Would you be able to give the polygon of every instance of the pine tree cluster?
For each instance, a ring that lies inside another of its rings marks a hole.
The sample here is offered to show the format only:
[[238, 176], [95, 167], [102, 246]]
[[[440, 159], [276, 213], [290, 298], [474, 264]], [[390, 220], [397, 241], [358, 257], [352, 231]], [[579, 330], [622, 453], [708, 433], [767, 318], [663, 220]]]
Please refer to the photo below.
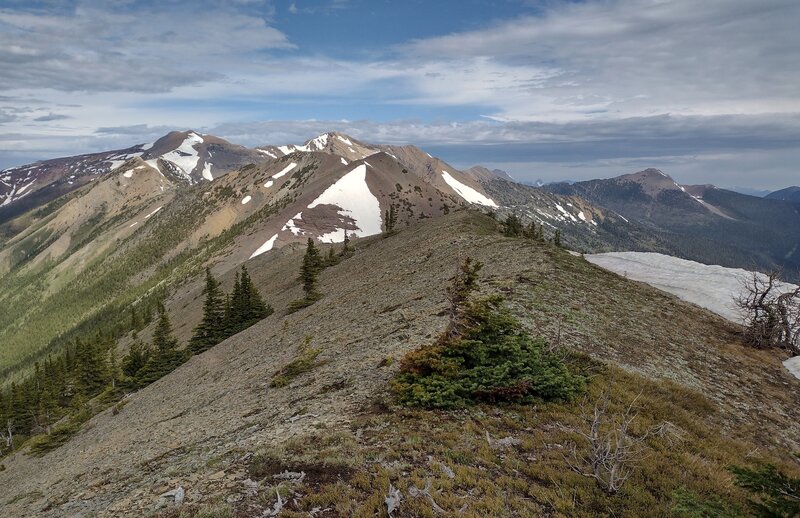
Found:
[[[175, 336], [165, 307], [159, 302], [152, 340], [148, 345], [137, 339], [137, 332], [151, 321], [150, 311], [131, 309], [130, 329], [135, 340], [124, 357], [118, 360], [115, 334], [98, 332], [89, 339], [76, 337], [60, 355], [47, 357], [42, 364], [36, 362], [33, 374], [18, 383], [12, 383], [7, 390], [0, 390], [0, 455], [8, 453], [33, 436], [39, 436], [30, 443], [32, 453], [42, 453], [65, 442], [91, 415], [117, 401], [124, 393], [146, 386], [176, 369], [192, 355], [205, 350], [271, 314], [273, 310], [258, 293], [246, 269], [242, 268], [236, 275], [233, 291], [230, 295], [224, 294], [218, 282], [207, 269], [203, 318], [187, 348], [181, 348]], [[69, 418], [56, 425], [64, 416]]]
[[345, 236], [342, 250], [337, 254], [331, 247], [324, 258], [312, 239], [308, 239], [305, 253], [302, 262], [298, 280], [302, 281], [304, 297], [291, 302], [288, 308], [289, 314], [309, 306], [319, 300], [322, 296], [318, 289], [318, 280], [319, 274], [323, 269], [338, 264], [342, 259], [350, 257], [353, 252], [350, 242], [350, 238], [345, 231]]
[[270, 305], [266, 304], [253, 283], [245, 266], [242, 266], [241, 271], [237, 270], [232, 293], [224, 294], [218, 281], [212, 275], [210, 269], [206, 268], [206, 282], [204, 290], [205, 297], [202, 320], [194, 330], [194, 334], [189, 343], [189, 350], [194, 354], [199, 354], [219, 343], [225, 339], [238, 333], [272, 314], [274, 310]]
[[[544, 230], [544, 224], [538, 225], [533, 219], [526, 227], [516, 213], [510, 213], [502, 223], [502, 234], [509, 237], [520, 237], [541, 242], [547, 242]], [[559, 247], [561, 246], [561, 232], [557, 228], [550, 240], [552, 243]]]

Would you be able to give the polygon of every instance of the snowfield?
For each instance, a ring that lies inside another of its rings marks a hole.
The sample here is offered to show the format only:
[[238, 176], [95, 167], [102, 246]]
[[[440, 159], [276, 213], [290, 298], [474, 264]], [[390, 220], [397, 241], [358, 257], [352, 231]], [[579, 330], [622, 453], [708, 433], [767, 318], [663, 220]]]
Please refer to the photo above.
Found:
[[480, 193], [474, 189], [460, 182], [451, 176], [448, 172], [443, 170], [442, 174], [445, 181], [457, 194], [470, 203], [478, 204], [490, 207], [497, 208], [499, 207], [494, 201]]
[[250, 257], [251, 259], [268, 251], [272, 249], [277, 238], [279, 234], [275, 234], [253, 253]]
[[277, 179], [282, 177], [295, 168], [297, 164], [293, 162], [292, 163], [285, 167], [284, 169], [272, 176], [273, 179]]
[[[751, 272], [745, 270], [704, 264], [657, 253], [633, 252], [613, 252], [600, 254], [588, 254], [583, 257], [590, 262], [630, 279], [643, 282], [674, 295], [683, 300], [707, 309], [731, 321], [741, 324], [744, 318], [739, 309], [734, 306], [733, 298], [743, 292], [742, 281], [750, 276]], [[783, 363], [791, 373], [800, 379], [800, 357], [793, 357]], [[796, 285], [786, 283], [781, 286], [781, 292], [796, 289]]]
[[[313, 208], [319, 205], [333, 205], [340, 208], [339, 214], [353, 219], [358, 229], [352, 232], [359, 237], [363, 237], [381, 233], [382, 218], [379, 202], [369, 189], [366, 182], [367, 165], [361, 164], [333, 184], [307, 207]], [[344, 230], [336, 229], [326, 234], [319, 236], [319, 241], [327, 243], [336, 243], [344, 241]]]
[[192, 171], [196, 168], [200, 157], [197, 150], [193, 146], [203, 143], [203, 138], [195, 133], [190, 133], [180, 146], [174, 150], [164, 154], [161, 158], [171, 162], [179, 168], [188, 179], [191, 175]]

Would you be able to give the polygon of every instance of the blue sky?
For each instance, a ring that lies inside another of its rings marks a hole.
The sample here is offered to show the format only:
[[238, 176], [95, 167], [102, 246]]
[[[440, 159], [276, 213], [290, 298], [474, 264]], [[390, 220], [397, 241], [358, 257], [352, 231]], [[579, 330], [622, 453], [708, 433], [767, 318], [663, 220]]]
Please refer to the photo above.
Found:
[[0, 10], [0, 168], [51, 157], [117, 148], [154, 139], [170, 130], [192, 128], [247, 145], [301, 142], [327, 130], [339, 130], [370, 142], [414, 143], [458, 166], [480, 164], [502, 168], [521, 180], [581, 179], [617, 175], [652, 166], [668, 172], [681, 182], [777, 188], [800, 183], [800, 42], [800, 3], [793, 0], [678, 0], [494, 1], [228, 0], [183, 1], [91, 0], [42, 1], [2, 0]]

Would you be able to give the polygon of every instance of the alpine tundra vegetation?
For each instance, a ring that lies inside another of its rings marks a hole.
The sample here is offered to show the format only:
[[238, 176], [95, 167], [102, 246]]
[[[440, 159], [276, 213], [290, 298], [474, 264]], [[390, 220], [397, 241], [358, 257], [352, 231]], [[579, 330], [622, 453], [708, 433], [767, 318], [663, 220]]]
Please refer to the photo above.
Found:
[[108, 2], [31, 0], [0, 5], [0, 461], [0, 518], [474, 517], [800, 517], [800, 207], [796, 185], [800, 137], [799, 2], [601, 0], [484, 2], [366, 2], [362, 0]]

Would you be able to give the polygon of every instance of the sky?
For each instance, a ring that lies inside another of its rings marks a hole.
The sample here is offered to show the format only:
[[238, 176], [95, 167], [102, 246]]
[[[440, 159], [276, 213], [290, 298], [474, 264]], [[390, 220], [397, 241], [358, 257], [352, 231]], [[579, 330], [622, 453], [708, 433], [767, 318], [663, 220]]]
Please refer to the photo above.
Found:
[[519, 181], [579, 180], [620, 175], [649, 167], [659, 168], [682, 183], [710, 183], [770, 190], [800, 183], [800, 3], [796, 0], [427, 0], [101, 0], [0, 0], [0, 168], [61, 156], [128, 147], [153, 140], [172, 130], [194, 129], [246, 145], [301, 143], [325, 131], [342, 131], [366, 142], [416, 145], [460, 168], [478, 164], [506, 170]]

